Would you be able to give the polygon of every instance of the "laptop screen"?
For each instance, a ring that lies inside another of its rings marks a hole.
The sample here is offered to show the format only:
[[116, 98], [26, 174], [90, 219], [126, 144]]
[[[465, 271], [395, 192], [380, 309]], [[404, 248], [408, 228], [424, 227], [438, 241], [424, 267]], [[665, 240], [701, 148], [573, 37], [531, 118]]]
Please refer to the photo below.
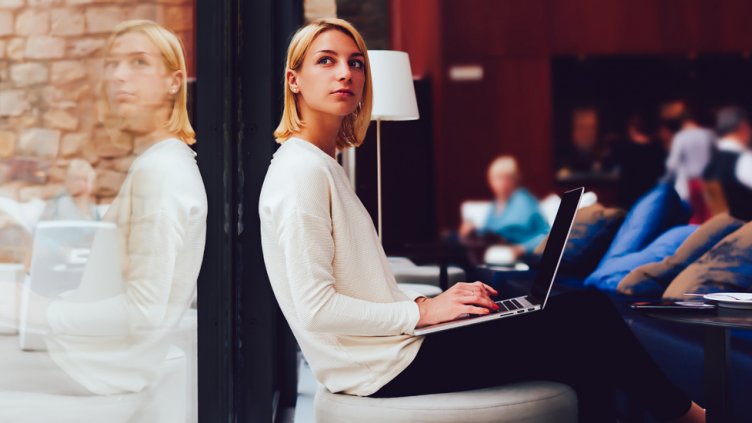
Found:
[[580, 187], [565, 193], [564, 194], [545, 246], [542, 256], [539, 268], [529, 295], [533, 302], [544, 306], [553, 283], [572, 225], [584, 188]]

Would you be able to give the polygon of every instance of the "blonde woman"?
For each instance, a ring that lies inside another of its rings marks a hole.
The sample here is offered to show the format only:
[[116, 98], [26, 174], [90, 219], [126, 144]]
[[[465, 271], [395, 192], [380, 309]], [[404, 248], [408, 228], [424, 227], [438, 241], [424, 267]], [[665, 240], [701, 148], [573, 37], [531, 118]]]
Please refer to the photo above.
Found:
[[[195, 161], [195, 154], [189, 146], [196, 141], [186, 110], [187, 92], [185, 60], [180, 42], [174, 34], [152, 21], [135, 20], [119, 23], [104, 48], [104, 70], [101, 88], [100, 115], [111, 132], [136, 139], [143, 151], [133, 162], [119, 192], [102, 220], [117, 224], [122, 267], [122, 294], [86, 302], [35, 297], [31, 321], [49, 328], [47, 343], [54, 366], [36, 365], [28, 382], [51, 381], [42, 391], [70, 395], [113, 394], [143, 391], [157, 378], [169, 345], [165, 337], [179, 322], [193, 297], [204, 251], [207, 205], [203, 182]], [[95, 286], [80, 286], [76, 292], [84, 296], [80, 291], [97, 290]], [[98, 275], [85, 280], [97, 281]]]
[[[535, 378], [562, 380], [578, 392], [582, 420], [603, 422], [612, 416], [610, 390], [619, 386], [641, 399], [659, 418], [690, 422], [705, 421], [701, 411], [663, 376], [606, 298], [594, 293], [555, 297], [545, 311], [514, 319], [505, 319], [425, 337], [413, 336], [414, 328], [454, 319], [465, 313], [487, 314], [496, 307], [490, 297], [497, 292], [481, 282], [457, 284], [431, 300], [398, 289], [369, 215], [354, 192], [335, 158], [337, 151], [361, 144], [370, 118], [372, 92], [367, 49], [357, 30], [344, 20], [328, 19], [307, 24], [295, 34], [289, 46], [285, 76], [285, 109], [275, 136], [281, 145], [272, 160], [261, 192], [259, 209], [264, 258], [275, 296], [318, 381], [331, 391], [362, 396], [403, 396], [471, 389]], [[526, 339], [510, 349], [505, 339]]]

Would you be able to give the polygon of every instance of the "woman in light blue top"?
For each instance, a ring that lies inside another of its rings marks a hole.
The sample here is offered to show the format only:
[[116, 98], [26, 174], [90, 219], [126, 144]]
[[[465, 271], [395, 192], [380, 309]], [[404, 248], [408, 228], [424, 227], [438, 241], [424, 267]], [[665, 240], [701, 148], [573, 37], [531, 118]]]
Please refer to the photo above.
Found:
[[524, 188], [519, 186], [520, 177], [517, 164], [514, 158], [510, 156], [501, 156], [494, 160], [488, 169], [488, 180], [489, 186], [495, 198], [483, 226], [475, 229], [470, 223], [464, 223], [460, 231], [463, 237], [475, 231], [480, 235], [496, 235], [512, 246], [516, 256], [532, 251], [548, 233], [550, 228], [547, 222], [540, 212], [537, 199]]

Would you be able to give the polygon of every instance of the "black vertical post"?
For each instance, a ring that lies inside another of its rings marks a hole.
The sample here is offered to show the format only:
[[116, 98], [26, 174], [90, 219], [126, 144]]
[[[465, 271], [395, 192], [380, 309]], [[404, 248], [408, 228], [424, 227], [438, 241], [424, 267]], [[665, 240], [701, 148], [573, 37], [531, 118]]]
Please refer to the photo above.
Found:
[[261, 250], [258, 213], [258, 198], [266, 171], [276, 146], [272, 133], [281, 112], [283, 59], [289, 35], [302, 21], [302, 2], [293, 0], [197, 0], [196, 26], [197, 50], [196, 117], [198, 161], [206, 187], [209, 204], [206, 253], [199, 282], [199, 417], [201, 422], [272, 422], [278, 408], [288, 406], [295, 367], [292, 357], [289, 330], [280, 318], [266, 273]]
[[233, 11], [234, 0], [196, 0], [197, 75], [194, 108], [195, 118], [193, 122], [197, 131], [197, 159], [207, 193], [208, 207], [206, 248], [198, 285], [198, 413], [200, 422], [235, 422], [234, 338], [236, 305], [233, 289], [236, 276], [235, 255], [237, 216], [234, 207], [236, 203], [235, 187], [236, 183], [235, 170], [236, 119], [231, 116], [237, 102], [234, 90], [235, 61], [232, 52], [236, 38]]

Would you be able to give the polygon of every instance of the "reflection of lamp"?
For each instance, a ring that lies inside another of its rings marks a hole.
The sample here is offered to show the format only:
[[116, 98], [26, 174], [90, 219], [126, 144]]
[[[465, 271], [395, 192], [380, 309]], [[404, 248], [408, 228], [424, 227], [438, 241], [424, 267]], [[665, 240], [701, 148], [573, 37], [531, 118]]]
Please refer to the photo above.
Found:
[[379, 237], [383, 242], [382, 229], [381, 163], [380, 130], [381, 121], [393, 121], [414, 120], [418, 119], [419, 115], [408, 54], [404, 52], [380, 50], [368, 50], [373, 88], [373, 103], [371, 119], [376, 121], [377, 127], [377, 182], [378, 204], [378, 229]]

